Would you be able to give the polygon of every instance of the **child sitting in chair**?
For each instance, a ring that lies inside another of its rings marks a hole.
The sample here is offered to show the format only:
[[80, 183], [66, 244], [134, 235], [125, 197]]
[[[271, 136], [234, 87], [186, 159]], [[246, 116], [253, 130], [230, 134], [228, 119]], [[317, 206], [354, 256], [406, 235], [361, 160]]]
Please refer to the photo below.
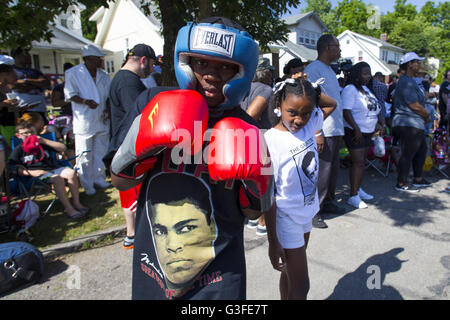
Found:
[[[79, 198], [79, 185], [77, 176], [75, 172], [72, 168], [61, 166], [50, 156], [50, 152], [63, 152], [67, 149], [64, 144], [37, 136], [35, 129], [31, 123], [23, 122], [16, 126], [16, 136], [23, 141], [22, 145], [16, 146], [12, 152], [9, 164], [18, 166], [18, 175], [35, 177], [43, 180], [47, 179], [54, 187], [56, 195], [62, 203], [69, 218], [76, 219], [84, 217], [87, 213], [89, 209], [81, 204]], [[73, 207], [69, 199], [65, 187], [66, 180], [72, 195]]]
[[434, 160], [436, 166], [437, 166], [441, 169], [445, 168], [450, 162], [448, 152], [448, 137], [445, 128], [439, 128], [434, 130], [433, 134], [432, 147], [432, 156]]

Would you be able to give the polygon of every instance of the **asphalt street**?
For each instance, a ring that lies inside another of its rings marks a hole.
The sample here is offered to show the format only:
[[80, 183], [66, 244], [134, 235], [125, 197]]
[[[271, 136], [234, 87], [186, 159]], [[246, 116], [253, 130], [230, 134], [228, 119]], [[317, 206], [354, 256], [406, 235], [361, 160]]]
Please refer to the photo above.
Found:
[[[386, 179], [371, 169], [367, 172], [363, 184], [364, 190], [375, 196], [367, 209], [353, 209], [345, 203], [348, 196], [348, 169], [343, 169], [340, 173], [336, 200], [349, 210], [343, 215], [325, 215], [328, 229], [313, 229], [307, 251], [309, 273], [311, 285], [308, 298], [312, 300], [334, 299], [401, 300], [429, 299], [450, 300], [450, 194], [441, 191], [450, 184], [443, 176], [434, 175], [428, 178], [434, 185], [415, 194], [403, 193], [394, 190], [395, 172]], [[47, 264], [45, 278], [39, 283], [3, 296], [1, 300], [129, 300], [131, 296], [131, 263], [132, 251], [122, 250], [120, 237], [115, 244], [60, 256]], [[279, 300], [278, 286], [279, 272], [272, 269], [267, 255], [268, 245], [266, 237], [258, 237], [253, 230], [245, 228], [245, 240], [247, 263], [247, 299], [252, 300]]]

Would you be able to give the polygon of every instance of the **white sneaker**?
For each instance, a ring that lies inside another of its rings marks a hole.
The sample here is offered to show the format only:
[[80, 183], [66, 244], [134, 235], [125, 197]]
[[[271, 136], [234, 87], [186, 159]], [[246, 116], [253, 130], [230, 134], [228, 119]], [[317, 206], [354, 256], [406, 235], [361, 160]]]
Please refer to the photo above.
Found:
[[95, 188], [87, 188], [89, 189], [85, 189], [85, 194], [89, 196], [94, 195], [96, 192]]
[[246, 228], [253, 229], [257, 228], [258, 224], [258, 220], [249, 220], [246, 226], [248, 227]]
[[347, 201], [348, 204], [356, 208], [361, 209], [368, 208], [367, 204], [363, 201], [361, 199], [359, 195], [355, 195], [355, 196], [350, 197]]
[[359, 197], [363, 200], [370, 200], [374, 199], [374, 196], [371, 195], [367, 193], [361, 188], [358, 191], [358, 193]]
[[262, 226], [258, 224], [256, 232], [256, 235], [260, 236], [264, 236], [267, 235], [267, 231], [266, 226]]

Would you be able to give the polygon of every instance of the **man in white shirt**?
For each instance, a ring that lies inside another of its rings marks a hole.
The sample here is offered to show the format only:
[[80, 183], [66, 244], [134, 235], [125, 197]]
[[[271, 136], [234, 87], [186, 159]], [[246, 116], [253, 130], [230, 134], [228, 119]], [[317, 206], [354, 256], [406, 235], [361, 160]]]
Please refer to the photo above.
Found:
[[307, 76], [309, 81], [314, 82], [323, 77], [325, 81], [321, 86], [325, 94], [334, 99], [337, 103], [337, 107], [329, 117], [324, 121], [323, 125], [324, 145], [323, 150], [319, 155], [319, 170], [318, 187], [320, 206], [320, 210], [313, 220], [313, 226], [317, 228], [327, 228], [326, 224], [323, 220], [321, 213], [328, 213], [341, 214], [345, 212], [344, 208], [337, 205], [335, 201], [335, 192], [339, 166], [339, 148], [341, 136], [344, 136], [343, 113], [340, 94], [340, 87], [335, 73], [329, 65], [339, 59], [341, 50], [337, 38], [330, 34], [325, 34], [319, 38], [317, 44], [318, 58], [307, 66], [304, 71]]
[[110, 185], [105, 180], [105, 168], [102, 159], [105, 155], [107, 151], [109, 140], [109, 117], [107, 116], [106, 105], [111, 80], [104, 70], [102, 70], [102, 58], [105, 54], [101, 52], [98, 48], [92, 45], [83, 47], [82, 54], [85, 63], [77, 65], [66, 71], [65, 76], [65, 85], [64, 89], [65, 99], [72, 102], [73, 118], [73, 130], [75, 137], [75, 142], [76, 154], [78, 155], [85, 151], [90, 151], [77, 158], [77, 164], [80, 181], [87, 195], [92, 195], [96, 192], [94, 185], [100, 188], [105, 188]]

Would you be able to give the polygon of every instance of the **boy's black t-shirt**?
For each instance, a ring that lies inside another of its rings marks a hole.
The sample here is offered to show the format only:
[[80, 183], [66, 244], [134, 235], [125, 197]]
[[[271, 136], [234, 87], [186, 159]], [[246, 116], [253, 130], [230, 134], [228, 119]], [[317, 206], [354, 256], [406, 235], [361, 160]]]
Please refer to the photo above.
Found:
[[[171, 150], [165, 150], [158, 158], [156, 163], [141, 185], [136, 214], [136, 226], [133, 262], [132, 299], [246, 299], [246, 271], [243, 232], [245, 218], [241, 211], [239, 203], [239, 192], [242, 182], [237, 180], [215, 182], [209, 178], [207, 163], [192, 159], [190, 164], [175, 164], [171, 158]], [[239, 107], [226, 111], [221, 118], [209, 118], [208, 128], [212, 128], [221, 119], [227, 117], [235, 117], [257, 126], [256, 122]], [[132, 126], [139, 125], [135, 121]]]
[[55, 152], [54, 149], [45, 145], [41, 145], [44, 151], [45, 155], [43, 159], [39, 161], [39, 156], [34, 155], [32, 154], [28, 154], [23, 150], [22, 145], [17, 145], [13, 150], [10, 157], [9, 163], [12, 165], [21, 165], [28, 169], [33, 170], [45, 170], [47, 171], [56, 169], [60, 167], [54, 160], [51, 156], [50, 152]]

